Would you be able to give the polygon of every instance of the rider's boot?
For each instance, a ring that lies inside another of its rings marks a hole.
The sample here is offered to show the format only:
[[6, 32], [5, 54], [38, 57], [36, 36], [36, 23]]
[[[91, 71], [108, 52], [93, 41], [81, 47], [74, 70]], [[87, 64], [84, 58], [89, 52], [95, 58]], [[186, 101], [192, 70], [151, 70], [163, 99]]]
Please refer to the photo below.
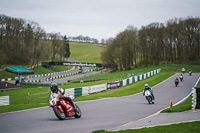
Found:
[[76, 112], [77, 110], [75, 105], [71, 99], [72, 98], [66, 97], [65, 96], [66, 101], [68, 101], [71, 105], [72, 106], [74, 111]]
[[76, 113], [77, 109], [75, 105], [71, 100], [70, 103], [72, 106], [74, 111], [75, 111]]

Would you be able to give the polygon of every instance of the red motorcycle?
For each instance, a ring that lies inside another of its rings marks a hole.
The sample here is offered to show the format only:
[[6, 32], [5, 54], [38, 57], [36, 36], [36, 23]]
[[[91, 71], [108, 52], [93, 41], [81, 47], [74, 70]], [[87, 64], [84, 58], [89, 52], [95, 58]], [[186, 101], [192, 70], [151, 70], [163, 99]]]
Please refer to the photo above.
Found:
[[[76, 111], [74, 111], [74, 110], [70, 103], [64, 100], [64, 97], [60, 94], [58, 95], [54, 98], [49, 101], [50, 107], [52, 107], [54, 112], [58, 119], [63, 120], [67, 117], [72, 117], [74, 116], [76, 118], [80, 118], [82, 114], [80, 109], [75, 103]], [[72, 97], [71, 95], [70, 97], [72, 100], [73, 102], [74, 98], [73, 95]]]

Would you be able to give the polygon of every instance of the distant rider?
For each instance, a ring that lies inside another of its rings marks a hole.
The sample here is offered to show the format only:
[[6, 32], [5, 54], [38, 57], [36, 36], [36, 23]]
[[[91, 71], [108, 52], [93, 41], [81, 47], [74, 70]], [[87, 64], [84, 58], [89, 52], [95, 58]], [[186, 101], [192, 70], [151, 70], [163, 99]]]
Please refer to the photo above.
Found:
[[183, 75], [185, 72], [185, 68], [182, 68]]
[[189, 73], [192, 73], [192, 71], [193, 70], [189, 69]]
[[152, 88], [148, 86], [150, 85], [146, 84], [145, 83], [145, 87], [143, 91], [143, 97], [144, 95], [146, 90], [149, 90], [151, 92], [152, 98], [152, 103], [154, 103], [154, 97]]
[[179, 83], [179, 78], [177, 76], [174, 81]]
[[76, 109], [75, 105], [71, 99], [70, 97], [65, 97], [64, 95], [65, 93], [63, 89], [62, 88], [58, 88], [58, 85], [56, 83], [52, 83], [50, 86], [52, 92], [51, 95], [51, 99], [55, 97], [59, 94], [62, 94], [65, 100], [69, 102], [72, 106], [74, 110], [75, 112], [76, 110]]
[[183, 74], [182, 73], [179, 77], [180, 79], [183, 78]]

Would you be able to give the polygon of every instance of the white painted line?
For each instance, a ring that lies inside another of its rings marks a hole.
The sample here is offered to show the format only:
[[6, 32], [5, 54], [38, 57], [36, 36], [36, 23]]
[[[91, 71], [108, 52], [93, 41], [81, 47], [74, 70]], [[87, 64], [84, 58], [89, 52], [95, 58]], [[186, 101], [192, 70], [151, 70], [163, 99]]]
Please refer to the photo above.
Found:
[[[163, 124], [157, 124], [149, 126], [144, 126], [133, 128], [128, 128], [131, 129], [138, 129], [147, 128], [159, 126], [165, 126], [174, 124], [178, 124], [182, 123], [191, 122], [200, 121], [200, 119], [198, 120], [189, 120], [187, 121], [175, 122]], [[119, 131], [120, 129], [118, 130], [111, 130], [114, 131]], [[121, 128], [121, 126], [120, 126], [116, 128]], [[123, 127], [127, 125], [123, 125], [122, 127]], [[126, 129], [122, 129], [123, 130], [128, 130]], [[130, 122], [129, 124], [131, 124]]]
[[10, 112], [0, 113], [0, 115], [3, 114], [17, 113], [22, 112], [34, 110], [45, 108], [49, 108], [49, 106], [47, 106], [43, 107], [35, 108], [23, 110], [15, 111]]

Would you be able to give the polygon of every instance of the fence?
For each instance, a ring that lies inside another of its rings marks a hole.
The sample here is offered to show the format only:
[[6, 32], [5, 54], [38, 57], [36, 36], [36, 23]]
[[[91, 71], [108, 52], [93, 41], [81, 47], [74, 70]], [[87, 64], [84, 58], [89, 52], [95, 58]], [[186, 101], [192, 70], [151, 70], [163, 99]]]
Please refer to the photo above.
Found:
[[[146, 73], [131, 77], [128, 78], [123, 80], [117, 81], [110, 83], [103, 84], [99, 85], [90, 86], [86, 87], [73, 88], [69, 89], [65, 89], [66, 94], [67, 96], [72, 95], [76, 97], [84, 95], [86, 95], [98, 92], [105, 91], [108, 89], [113, 89], [118, 87], [122, 87], [133, 83], [136, 82], [140, 81], [157, 74], [160, 73], [160, 69], [156, 69], [158, 70], [154, 70]], [[48, 90], [49, 91], [44, 93], [40, 93], [32, 94], [28, 93], [28, 104], [29, 104], [31, 100], [46, 98], [48, 98], [48, 102], [49, 101], [50, 95], [50, 91]], [[41, 97], [31, 98], [31, 96], [37, 95], [41, 95], [44, 94], [48, 94], [48, 96], [46, 97]]]
[[[29, 104], [31, 100], [40, 99], [47, 98], [47, 103], [49, 101], [50, 95], [50, 91], [48, 89], [48, 92], [41, 93], [37, 93], [33, 94], [28, 93], [28, 104]], [[43, 97], [39, 97], [31, 98], [31, 96], [39, 95], [43, 95], [41, 94], [48, 94], [48, 96]]]

